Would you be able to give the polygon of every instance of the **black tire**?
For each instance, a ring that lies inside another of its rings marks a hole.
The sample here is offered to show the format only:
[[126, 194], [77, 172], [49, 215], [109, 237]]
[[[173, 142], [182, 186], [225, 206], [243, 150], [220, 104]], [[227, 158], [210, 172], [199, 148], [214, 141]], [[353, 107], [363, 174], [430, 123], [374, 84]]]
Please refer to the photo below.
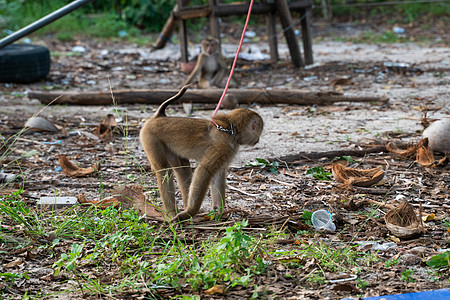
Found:
[[15, 83], [29, 83], [38, 81], [44, 78], [48, 75], [50, 68], [50, 54], [48, 49], [42, 46], [25, 44], [12, 44], [0, 49], [0, 82]]

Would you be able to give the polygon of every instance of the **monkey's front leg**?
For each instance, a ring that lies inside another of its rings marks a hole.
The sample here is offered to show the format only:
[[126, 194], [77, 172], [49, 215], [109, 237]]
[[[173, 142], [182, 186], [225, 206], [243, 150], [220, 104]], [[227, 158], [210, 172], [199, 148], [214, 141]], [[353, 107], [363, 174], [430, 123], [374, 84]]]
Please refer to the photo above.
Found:
[[[188, 203], [187, 207], [185, 207], [185, 210], [177, 214], [172, 220], [173, 222], [186, 220], [194, 216], [199, 211], [211, 181], [211, 178], [214, 177], [215, 170], [209, 168], [205, 168], [201, 163], [196, 169], [194, 173], [192, 181], [189, 192]], [[215, 161], [212, 158], [211, 161]]]
[[212, 204], [213, 210], [217, 210], [218, 214], [222, 214], [224, 210], [225, 206], [225, 200], [226, 178], [226, 170], [222, 168], [214, 177], [211, 186], [211, 190]]

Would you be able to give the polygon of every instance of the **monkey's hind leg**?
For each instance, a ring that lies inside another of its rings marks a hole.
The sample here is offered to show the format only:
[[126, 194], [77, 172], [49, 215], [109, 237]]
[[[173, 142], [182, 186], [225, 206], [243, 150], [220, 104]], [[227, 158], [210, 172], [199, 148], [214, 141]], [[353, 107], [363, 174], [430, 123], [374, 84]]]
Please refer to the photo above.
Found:
[[200, 76], [199, 81], [198, 79], [198, 84], [199, 88], [203, 89], [207, 89], [211, 87], [210, 80], [204, 77]]
[[212, 199], [212, 206], [214, 210], [216, 210], [219, 215], [223, 213], [225, 205], [225, 200], [226, 178], [226, 170], [222, 169], [213, 177], [213, 181], [212, 181], [210, 190]]
[[169, 162], [166, 155], [167, 151], [166, 147], [161, 143], [158, 139], [149, 137], [151, 138], [145, 138], [145, 143], [143, 143], [144, 149], [147, 155], [149, 161], [152, 167], [156, 174], [159, 191], [163, 204], [165, 212], [168, 218], [172, 218], [176, 215], [178, 210], [175, 198], [174, 176], [173, 171]]
[[188, 204], [189, 190], [191, 184], [192, 178], [192, 172], [189, 160], [180, 157], [175, 155], [168, 155], [169, 161], [174, 171], [180, 191], [182, 196], [183, 203], [183, 207], [185, 210]]
[[169, 167], [163, 168], [156, 172], [158, 184], [160, 194], [164, 206], [164, 210], [169, 220], [170, 219], [177, 214], [178, 210], [175, 197], [175, 190], [173, 176], [173, 170]]

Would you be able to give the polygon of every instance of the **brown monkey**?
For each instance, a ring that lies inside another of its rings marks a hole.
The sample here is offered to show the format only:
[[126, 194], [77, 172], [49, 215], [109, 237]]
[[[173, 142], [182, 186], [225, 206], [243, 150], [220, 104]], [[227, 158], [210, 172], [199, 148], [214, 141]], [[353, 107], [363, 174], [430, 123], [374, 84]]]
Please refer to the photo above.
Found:
[[[209, 186], [211, 194], [213, 209], [217, 209], [221, 213], [224, 209], [226, 181], [226, 171], [229, 164], [238, 150], [239, 145], [255, 145], [258, 141], [263, 129], [263, 120], [257, 113], [245, 108], [236, 109], [227, 114], [219, 114], [214, 117], [217, 127], [211, 120], [180, 117], [170, 117], [165, 115], [165, 109], [171, 102], [178, 100], [185, 92], [188, 86], [184, 86], [176, 95], [162, 103], [154, 116], [146, 121], [140, 133], [140, 140], [150, 163], [157, 176], [159, 189], [166, 214], [174, 221], [188, 219], [198, 213]], [[173, 176], [173, 172], [175, 173], [183, 201], [184, 211], [178, 212], [176, 203]], [[189, 159], [197, 160], [198, 165], [192, 174]]]
[[202, 41], [202, 51], [198, 57], [197, 62], [193, 70], [184, 84], [189, 84], [193, 82], [198, 74], [199, 75], [198, 84], [201, 89], [206, 89], [212, 86], [220, 86], [222, 82], [226, 75], [227, 65], [224, 57], [220, 51], [219, 46], [219, 41], [216, 39], [206, 39]]

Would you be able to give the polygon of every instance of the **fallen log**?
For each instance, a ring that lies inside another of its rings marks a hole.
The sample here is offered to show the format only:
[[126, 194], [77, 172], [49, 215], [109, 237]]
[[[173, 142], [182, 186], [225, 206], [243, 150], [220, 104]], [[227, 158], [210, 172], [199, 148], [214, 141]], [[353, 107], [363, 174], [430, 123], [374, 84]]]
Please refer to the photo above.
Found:
[[[343, 94], [335, 92], [307, 92], [300, 90], [228, 89], [227, 94], [234, 95], [239, 103], [281, 104], [302, 105], [327, 105], [338, 102], [373, 102], [384, 103], [390, 100], [386, 97], [344, 96]], [[32, 91], [27, 94], [30, 99], [36, 99], [45, 104], [53, 103], [58, 104], [91, 105], [106, 105], [113, 104], [112, 96], [110, 92], [91, 91], [87, 92], [78, 92]], [[179, 90], [161, 89], [154, 89], [152, 90], [121, 90], [113, 91], [115, 103], [120, 104], [159, 104], [177, 93]], [[223, 91], [220, 89], [207, 89], [203, 90], [191, 90], [187, 91], [179, 102], [208, 103], [217, 103]]]

